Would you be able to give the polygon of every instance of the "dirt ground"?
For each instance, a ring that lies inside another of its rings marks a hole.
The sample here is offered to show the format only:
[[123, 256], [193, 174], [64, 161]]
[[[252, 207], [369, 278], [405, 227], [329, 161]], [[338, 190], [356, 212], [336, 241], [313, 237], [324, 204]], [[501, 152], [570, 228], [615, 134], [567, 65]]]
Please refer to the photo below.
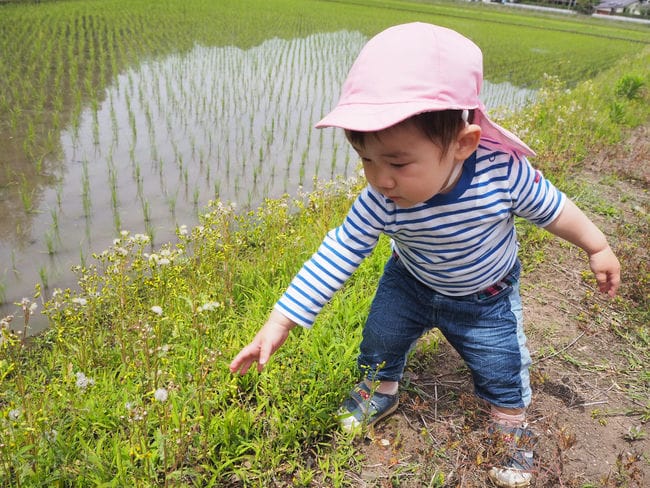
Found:
[[[531, 373], [533, 401], [528, 414], [530, 425], [539, 437], [536, 453], [535, 487], [650, 487], [650, 425], [646, 423], [650, 402], [647, 385], [648, 366], [629, 347], [612, 329], [624, 329], [625, 316], [620, 306], [596, 292], [583, 251], [551, 238], [544, 246], [540, 264], [522, 277], [522, 292], [529, 349], [533, 358]], [[485, 473], [499, 455], [487, 441], [485, 406], [473, 396], [471, 378], [458, 354], [441, 338], [438, 351], [428, 345], [436, 341], [432, 336], [423, 338], [409, 365], [409, 370], [401, 389], [400, 406], [396, 414], [376, 427], [369, 437], [358, 441], [362, 455], [357, 471], [349, 474], [358, 487], [477, 487], [492, 486]], [[615, 252], [627, 244], [617, 237], [621, 225], [634, 226], [643, 221], [647, 225], [650, 203], [650, 125], [633, 131], [626, 142], [593, 156], [575, 179], [585, 184], [589, 195], [597, 196], [583, 207], [609, 237]], [[645, 387], [630, 389], [634, 360], [640, 361], [636, 371], [645, 374]], [[642, 254], [641, 259], [649, 259], [648, 242], [636, 242], [633, 252]], [[623, 297], [633, 295], [626, 282], [620, 291]], [[632, 264], [622, 259], [624, 279], [626, 265]]]

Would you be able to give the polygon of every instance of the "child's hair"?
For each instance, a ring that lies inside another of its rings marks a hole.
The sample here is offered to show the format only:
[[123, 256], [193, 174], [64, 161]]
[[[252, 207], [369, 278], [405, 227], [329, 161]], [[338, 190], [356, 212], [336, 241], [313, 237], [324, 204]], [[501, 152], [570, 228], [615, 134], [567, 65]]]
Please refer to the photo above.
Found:
[[[462, 117], [463, 110], [453, 110], [432, 111], [420, 113], [410, 117], [392, 127], [411, 123], [427, 137], [441, 148], [443, 155], [446, 153], [461, 129], [465, 126], [466, 122]], [[380, 131], [366, 132], [351, 130], [345, 130], [345, 135], [350, 143], [359, 147], [364, 147], [366, 136], [370, 134], [376, 136]], [[467, 119], [467, 123], [472, 123], [474, 115], [474, 110], [470, 110]]]

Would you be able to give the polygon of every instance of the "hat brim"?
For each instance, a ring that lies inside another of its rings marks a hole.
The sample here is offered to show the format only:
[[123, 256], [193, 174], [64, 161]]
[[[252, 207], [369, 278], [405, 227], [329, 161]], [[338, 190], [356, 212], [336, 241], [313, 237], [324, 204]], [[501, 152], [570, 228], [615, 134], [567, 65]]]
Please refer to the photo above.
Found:
[[372, 132], [382, 130], [397, 124], [415, 115], [426, 112], [454, 108], [447, 106], [436, 106], [430, 102], [414, 101], [412, 102], [373, 104], [340, 104], [331, 112], [315, 125], [315, 128], [334, 127], [363, 132]]
[[376, 104], [340, 104], [314, 126], [317, 128], [334, 127], [363, 132], [373, 132], [383, 130], [395, 125], [415, 115], [426, 112], [444, 110], [460, 110], [464, 109], [475, 110], [474, 123], [480, 126], [482, 130], [482, 139], [499, 143], [506, 149], [521, 155], [534, 156], [535, 152], [511, 132], [492, 121], [486, 113], [484, 105], [476, 106], [450, 106], [448, 102], [439, 107], [430, 101], [415, 101], [411, 102]]

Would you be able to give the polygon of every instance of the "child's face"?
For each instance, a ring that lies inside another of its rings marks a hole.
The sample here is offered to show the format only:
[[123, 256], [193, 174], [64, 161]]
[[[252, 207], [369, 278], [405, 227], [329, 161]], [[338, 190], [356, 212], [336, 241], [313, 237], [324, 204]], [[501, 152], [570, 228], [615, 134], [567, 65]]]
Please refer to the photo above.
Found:
[[455, 183], [449, 181], [455, 164], [462, 164], [462, 161], [455, 161], [453, 147], [443, 155], [442, 149], [411, 123], [394, 126], [374, 134], [368, 134], [365, 138], [363, 147], [352, 145], [362, 160], [365, 176], [369, 184], [400, 207], [407, 208], [423, 202], [444, 191], [449, 191]]

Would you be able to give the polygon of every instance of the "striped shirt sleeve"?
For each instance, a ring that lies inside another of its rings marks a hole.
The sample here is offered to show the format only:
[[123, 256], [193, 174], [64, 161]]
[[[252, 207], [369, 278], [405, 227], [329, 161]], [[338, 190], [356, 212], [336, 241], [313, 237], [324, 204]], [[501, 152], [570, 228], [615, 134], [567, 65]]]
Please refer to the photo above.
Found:
[[513, 185], [511, 191], [513, 202], [513, 211], [515, 215], [522, 217], [540, 227], [544, 227], [554, 221], [560, 214], [566, 201], [566, 196], [560, 191], [536, 169], [532, 167], [526, 158], [522, 158], [519, 162], [511, 166]]
[[306, 261], [285, 292], [275, 305], [276, 309], [301, 326], [310, 328], [319, 312], [359, 266], [363, 260], [374, 248], [385, 225], [385, 211], [380, 202], [371, 197], [367, 187], [354, 202], [343, 223], [338, 227], [329, 231], [316, 252]]

